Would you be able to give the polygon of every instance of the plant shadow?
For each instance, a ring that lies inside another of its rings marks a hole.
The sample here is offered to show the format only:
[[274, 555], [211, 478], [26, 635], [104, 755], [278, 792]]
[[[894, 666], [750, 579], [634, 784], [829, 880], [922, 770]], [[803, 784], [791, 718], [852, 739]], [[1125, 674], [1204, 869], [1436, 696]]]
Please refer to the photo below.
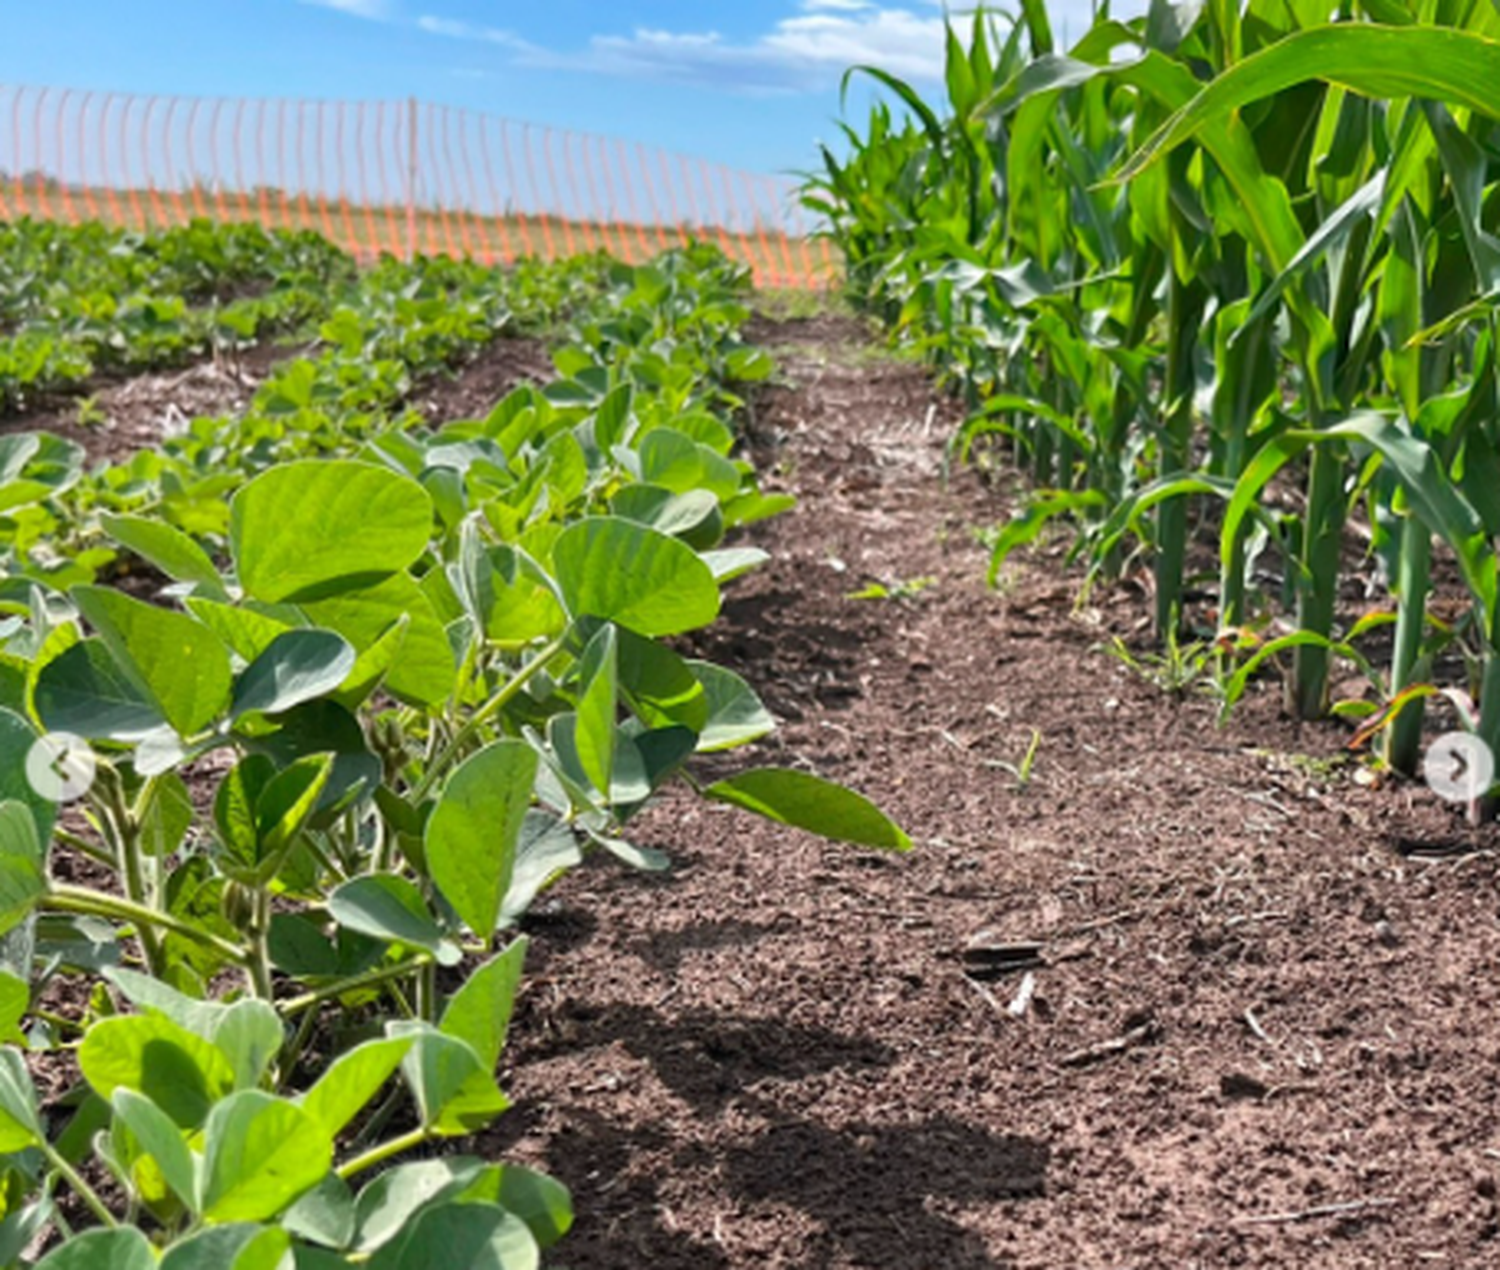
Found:
[[1019, 1135], [997, 1134], [975, 1124], [946, 1116], [911, 1125], [857, 1123], [835, 1128], [795, 1118], [774, 1123], [746, 1146], [729, 1151], [721, 1166], [728, 1188], [744, 1202], [788, 1205], [806, 1213], [819, 1232], [803, 1263], [810, 1270], [837, 1258], [839, 1263], [886, 1268], [943, 1267], [947, 1270], [997, 1270], [1006, 1264], [995, 1259], [980, 1237], [942, 1209], [1028, 1200], [1044, 1197], [1051, 1150], [1045, 1142]]
[[[720, 1243], [715, 1208], [731, 1214], [793, 1212], [806, 1235], [798, 1265], [810, 1270], [832, 1264], [878, 1267], [882, 1270], [1003, 1270], [981, 1236], [962, 1225], [960, 1208], [1027, 1201], [1045, 1195], [1051, 1148], [1037, 1139], [991, 1131], [983, 1125], [948, 1116], [911, 1124], [869, 1117], [837, 1125], [787, 1108], [791, 1087], [813, 1078], [890, 1068], [897, 1053], [879, 1041], [771, 1018], [730, 1015], [698, 1008], [668, 1018], [656, 1009], [628, 1004], [599, 1009], [575, 1002], [565, 1005], [568, 1028], [526, 1062], [557, 1054], [620, 1048], [643, 1061], [687, 1109], [652, 1103], [647, 1094], [623, 1095], [608, 1113], [572, 1099], [562, 1111], [563, 1126], [545, 1141], [546, 1168], [572, 1188], [580, 1224], [562, 1246], [560, 1266], [646, 1265], [714, 1270], [743, 1262], [732, 1257], [733, 1228]], [[689, 1196], [692, 1211], [677, 1217], [668, 1179], [678, 1175], [720, 1178], [714, 1192]], [[756, 937], [759, 931], [730, 922], [714, 937], [727, 945]], [[756, 1124], [741, 1137], [723, 1137], [725, 1116]]]
[[778, 927], [774, 924], [748, 922], [741, 919], [725, 919], [705, 922], [696, 922], [677, 930], [648, 932], [630, 942], [629, 951], [665, 974], [675, 974], [686, 957], [693, 952], [714, 952], [749, 946], [777, 933]]

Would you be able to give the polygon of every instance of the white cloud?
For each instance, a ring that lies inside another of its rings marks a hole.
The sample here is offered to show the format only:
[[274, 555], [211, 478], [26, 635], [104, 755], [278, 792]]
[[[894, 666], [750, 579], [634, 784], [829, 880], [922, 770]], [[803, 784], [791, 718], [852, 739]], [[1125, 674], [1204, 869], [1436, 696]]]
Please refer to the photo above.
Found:
[[629, 35], [595, 35], [580, 52], [540, 48], [506, 31], [433, 15], [419, 17], [417, 26], [430, 34], [489, 43], [511, 49], [516, 63], [540, 69], [575, 70], [756, 94], [809, 92], [832, 86], [851, 64], [872, 63], [903, 77], [926, 81], [942, 77], [944, 26], [942, 17], [901, 8], [880, 8], [865, 0], [800, 0], [798, 14], [777, 22], [765, 35], [746, 41], [730, 41], [716, 31], [679, 32], [639, 27]]
[[799, 67], [811, 75], [832, 71], [838, 73], [854, 64], [873, 64], [900, 76], [921, 80], [937, 79], [943, 75], [945, 27], [942, 17], [921, 17], [903, 9], [874, 9], [852, 16], [836, 16], [830, 13], [812, 13], [782, 21], [761, 43], [761, 47], [790, 67]]
[[497, 45], [518, 52], [531, 54], [539, 51], [536, 47], [508, 30], [430, 15], [423, 15], [418, 18], [416, 24], [420, 30], [430, 34], [451, 38]]
[[353, 16], [374, 21], [390, 21], [395, 17], [394, 0], [298, 0], [302, 4], [325, 8]]
[[[509, 51], [511, 65], [548, 70], [577, 71], [758, 95], [818, 92], [836, 85], [850, 66], [870, 64], [923, 85], [942, 81], [945, 52], [945, 12], [963, 27], [973, 10], [966, 4], [932, 0], [902, 0], [896, 4], [881, 4], [873, 0], [794, 0], [795, 13], [773, 23], [763, 34], [747, 39], [730, 39], [715, 30], [675, 31], [640, 26], [627, 35], [593, 35], [581, 49], [565, 50], [538, 46], [508, 30], [435, 15], [420, 16], [415, 25], [428, 34], [494, 46]], [[1048, 0], [1054, 31], [1064, 48], [1082, 35], [1091, 23], [1094, 0]], [[1146, 0], [1115, 0], [1116, 16], [1129, 17], [1144, 11]], [[304, 0], [343, 7], [377, 4], [385, 0]], [[996, 23], [1004, 27], [1005, 19], [997, 12]]]

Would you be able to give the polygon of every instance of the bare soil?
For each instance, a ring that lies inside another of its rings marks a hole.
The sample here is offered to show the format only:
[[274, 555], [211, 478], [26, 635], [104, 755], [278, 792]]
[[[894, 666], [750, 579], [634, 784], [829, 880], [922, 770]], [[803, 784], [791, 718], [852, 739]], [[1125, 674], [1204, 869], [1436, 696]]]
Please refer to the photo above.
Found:
[[556, 369], [543, 341], [527, 337], [501, 337], [480, 348], [472, 360], [455, 372], [437, 374], [416, 389], [409, 404], [420, 411], [429, 424], [436, 426], [454, 420], [485, 417], [501, 399], [523, 383], [545, 384], [556, 377]]
[[[1281, 715], [1276, 684], [1259, 685], [1225, 729], [1203, 696], [1169, 697], [1099, 649], [1111, 635], [1139, 630], [1141, 593], [1121, 585], [1076, 606], [1078, 581], [1054, 552], [1020, 560], [1000, 592], [982, 585], [986, 557], [970, 532], [1005, 515], [1008, 497], [963, 471], [945, 488], [938, 463], [953, 416], [916, 367], [878, 358], [857, 323], [827, 318], [762, 327], [790, 381], [758, 402], [757, 431], [779, 440], [759, 461], [802, 499], [798, 510], [756, 533], [776, 561], [732, 590], [723, 621], [694, 646], [745, 673], [785, 724], [752, 760], [801, 766], [863, 790], [904, 822], [918, 847], [900, 858], [836, 846], [680, 795], [642, 815], [634, 837], [673, 856], [672, 873], [645, 877], [602, 863], [566, 878], [527, 920], [533, 949], [503, 1078], [517, 1105], [480, 1147], [547, 1168], [572, 1188], [580, 1219], [550, 1263], [571, 1270], [765, 1267], [960, 1270], [967, 1267], [1490, 1266], [1499, 1261], [1500, 902], [1493, 830], [1472, 831], [1422, 786], [1356, 784], [1340, 726], [1299, 726]], [[1032, 967], [986, 968], [1008, 945], [1039, 944]], [[902, 589], [905, 599], [851, 600], [871, 580]], [[1029, 783], [1015, 776], [1035, 730], [1041, 737]]]
[[156, 447], [176, 431], [185, 430], [194, 418], [241, 414], [269, 370], [278, 362], [302, 355], [298, 347], [269, 342], [250, 347], [232, 359], [211, 359], [189, 366], [125, 377], [102, 377], [84, 393], [57, 397], [21, 414], [0, 417], [0, 434], [22, 431], [48, 431], [82, 446], [90, 462], [124, 462], [140, 450]]
[[[24, 431], [49, 431], [82, 446], [90, 462], [125, 462], [138, 451], [159, 446], [164, 439], [201, 417], [235, 416], [244, 412], [259, 385], [279, 363], [308, 355], [308, 346], [269, 342], [251, 347], [232, 360], [209, 360], [189, 367], [119, 378], [102, 378], [81, 394], [59, 396], [23, 413], [0, 417], [0, 434]], [[546, 345], [532, 338], [502, 336], [478, 349], [473, 359], [455, 371], [444, 371], [425, 378], [413, 389], [409, 402], [430, 424], [483, 415], [521, 382], [543, 383], [556, 376]]]

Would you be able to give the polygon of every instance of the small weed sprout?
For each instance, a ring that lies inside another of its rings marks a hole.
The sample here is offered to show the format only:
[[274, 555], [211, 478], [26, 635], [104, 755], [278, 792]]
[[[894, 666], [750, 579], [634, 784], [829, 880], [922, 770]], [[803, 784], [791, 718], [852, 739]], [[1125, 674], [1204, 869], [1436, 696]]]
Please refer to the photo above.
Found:
[[1118, 635], [1103, 647], [1103, 651], [1153, 687], [1180, 701], [1196, 688], [1211, 692], [1216, 692], [1216, 645], [1212, 642], [1194, 640], [1184, 643], [1173, 629], [1168, 629], [1164, 651], [1135, 654]]
[[1042, 740], [1041, 730], [1033, 727], [1028, 745], [1018, 764], [1005, 760], [986, 760], [986, 765], [1008, 772], [1014, 778], [1016, 791], [1024, 794], [1032, 783], [1035, 764]]
[[102, 428], [109, 423], [109, 416], [99, 402], [97, 396], [91, 395], [81, 398], [76, 404], [76, 422], [79, 427], [86, 429]]
[[884, 600], [907, 602], [915, 599], [927, 590], [937, 585], [938, 578], [930, 576], [892, 581], [889, 585], [878, 582], [872, 582], [859, 590], [848, 594], [846, 598], [859, 601]]

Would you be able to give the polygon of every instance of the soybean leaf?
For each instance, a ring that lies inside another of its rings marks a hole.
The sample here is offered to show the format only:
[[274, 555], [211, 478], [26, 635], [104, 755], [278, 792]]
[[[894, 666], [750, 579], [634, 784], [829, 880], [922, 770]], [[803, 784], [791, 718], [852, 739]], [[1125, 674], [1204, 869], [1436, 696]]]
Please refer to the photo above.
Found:
[[262, 473], [239, 491], [231, 506], [230, 543], [240, 582], [248, 594], [267, 602], [308, 599], [369, 585], [409, 566], [424, 552], [432, 530], [432, 499], [418, 483], [387, 468], [359, 462], [318, 459], [284, 464]]
[[631, 384], [623, 382], [610, 391], [601, 402], [594, 413], [592, 425], [594, 443], [605, 452], [623, 439], [631, 419], [634, 390]]
[[403, 1023], [390, 1026], [392, 1035], [416, 1037], [412, 1047], [403, 1060], [402, 1071], [415, 1098], [422, 1124], [437, 1133], [450, 1136], [463, 1136], [484, 1127], [510, 1105], [495, 1083], [494, 1077], [468, 1042], [441, 1032], [425, 1023]]
[[690, 546], [642, 525], [614, 517], [589, 517], [565, 529], [554, 546], [553, 559], [557, 580], [572, 614], [611, 620], [647, 637], [677, 634], [710, 624], [719, 615], [720, 595], [711, 571]]
[[275, 765], [264, 755], [251, 753], [242, 758], [222, 781], [215, 795], [214, 816], [222, 845], [241, 865], [252, 867], [259, 862], [259, 832], [256, 809], [262, 795], [276, 776]]
[[426, 826], [424, 846], [431, 875], [452, 907], [476, 935], [485, 939], [494, 931], [513, 870], [516, 846], [536, 778], [537, 754], [523, 742], [505, 738], [474, 754], [452, 773]]
[[34, 698], [36, 713], [48, 730], [71, 733], [93, 740], [138, 741], [164, 726], [163, 714], [134, 681], [126, 675], [101, 639], [84, 639], [46, 664], [37, 677]]
[[398, 663], [412, 619], [403, 613], [375, 641], [359, 654], [349, 674], [332, 699], [349, 710], [355, 710], [367, 700], [385, 681]]
[[631, 707], [647, 726], [659, 726], [676, 723], [701, 733], [708, 720], [708, 704], [703, 686], [684, 659], [661, 643], [617, 628], [617, 652], [619, 684]]
[[421, 1161], [396, 1166], [385, 1171], [362, 1190], [356, 1201], [357, 1234], [353, 1242], [354, 1252], [367, 1254], [380, 1248], [401, 1232], [420, 1209], [443, 1196], [457, 1193], [472, 1182], [485, 1167], [472, 1156]]
[[747, 492], [724, 504], [723, 513], [726, 528], [733, 528], [773, 518], [792, 510], [797, 505], [795, 496], [787, 494], [771, 495]]
[[775, 721], [753, 690], [740, 676], [725, 668], [708, 662], [690, 661], [690, 671], [703, 688], [708, 707], [708, 717], [700, 731], [697, 747], [699, 752], [713, 752], [737, 747], [763, 737], [775, 729]]
[[280, 1224], [296, 1237], [331, 1248], [345, 1248], [353, 1238], [355, 1231], [355, 1210], [353, 1194], [348, 1184], [335, 1172], [329, 1172], [317, 1187], [303, 1195], [281, 1217]]
[[0, 934], [12, 929], [28, 915], [47, 890], [42, 861], [42, 845], [38, 838], [35, 818], [30, 808], [19, 801], [0, 802]]
[[767, 562], [772, 557], [766, 552], [758, 548], [742, 547], [703, 551], [700, 557], [709, 568], [716, 582], [721, 583], [728, 582], [754, 570]]
[[24, 1043], [24, 1035], [19, 1024], [29, 1008], [30, 998], [30, 989], [27, 981], [7, 971], [0, 970], [0, 1044], [11, 1044]]
[[616, 515], [651, 527], [672, 537], [688, 534], [702, 525], [719, 510], [719, 499], [706, 489], [698, 489], [679, 494], [663, 487], [638, 483], [625, 486], [611, 499], [611, 510]]
[[219, 1048], [158, 1014], [109, 1017], [92, 1024], [78, 1051], [79, 1066], [87, 1082], [101, 1098], [108, 1099], [122, 1086], [148, 1097], [184, 1129], [197, 1129], [217, 1102], [233, 1090], [236, 1076], [229, 1060]]
[[411, 1037], [393, 1037], [368, 1041], [341, 1055], [299, 1100], [302, 1107], [320, 1121], [330, 1136], [336, 1136], [360, 1113], [400, 1065], [413, 1043]]
[[[619, 754], [622, 767], [636, 773], [647, 791], [647, 796], [661, 787], [663, 783], [681, 767], [694, 752], [698, 741], [698, 735], [686, 727], [672, 726], [640, 730], [628, 723], [621, 738]], [[619, 804], [639, 803], [640, 799], [617, 798]]]
[[43, 843], [50, 840], [57, 813], [57, 805], [44, 798], [33, 788], [25, 766], [25, 757], [39, 738], [37, 732], [25, 718], [10, 710], [0, 708], [0, 752], [20, 760], [0, 763], [0, 803], [16, 801], [30, 811], [38, 840]]
[[249, 1223], [236, 1223], [205, 1229], [173, 1245], [162, 1260], [160, 1270], [282, 1270], [292, 1242], [286, 1230]]
[[528, 909], [542, 889], [557, 876], [581, 863], [583, 857], [574, 833], [566, 824], [544, 811], [533, 809], [527, 813], [518, 842], [511, 882], [502, 903], [499, 925], [509, 926]]
[[675, 725], [643, 730], [633, 722], [617, 730], [613, 778], [607, 791], [589, 794], [592, 784], [583, 770], [576, 737], [577, 719], [573, 713], [555, 715], [549, 722], [547, 735], [556, 769], [564, 784], [587, 804], [601, 804], [628, 812], [638, 808], [694, 752], [698, 735], [687, 728]]
[[106, 644], [126, 677], [179, 733], [186, 736], [200, 731], [221, 714], [228, 700], [232, 679], [228, 650], [211, 630], [191, 617], [148, 604], [107, 588], [75, 586], [69, 594]]
[[132, 1004], [142, 1011], [157, 1011], [174, 1023], [206, 1041], [213, 1041], [216, 1024], [226, 1007], [214, 1002], [191, 997], [153, 976], [123, 967], [110, 967], [103, 972], [103, 978], [112, 985]]
[[272, 914], [268, 935], [269, 953], [274, 967], [297, 978], [328, 977], [338, 975], [340, 968], [338, 953], [332, 941], [323, 931], [319, 923], [307, 914], [283, 912]]
[[340, 636], [330, 631], [308, 629], [288, 631], [278, 636], [240, 675], [234, 684], [231, 713], [236, 718], [250, 712], [279, 713], [337, 690], [354, 668], [357, 656], [350, 644]]
[[574, 1217], [572, 1203], [567, 1188], [550, 1176], [521, 1166], [507, 1165], [499, 1169], [500, 1184], [496, 1202], [525, 1222], [540, 1247], [545, 1250], [558, 1243], [572, 1226]]
[[[535, 638], [554, 635], [567, 623], [554, 585], [537, 563], [524, 550], [508, 545], [500, 545], [489, 549], [467, 563], [460, 590], [477, 621], [481, 622], [489, 639], [504, 644], [521, 645]], [[475, 552], [480, 548], [476, 537]]]
[[24, 1250], [35, 1245], [39, 1238], [55, 1218], [55, 1206], [52, 1200], [44, 1198], [31, 1204], [16, 1208], [6, 1214], [0, 1222], [0, 1264], [9, 1265], [17, 1262]]
[[286, 769], [309, 757], [324, 754], [332, 756], [332, 770], [319, 795], [314, 812], [315, 817], [346, 806], [352, 797], [380, 788], [381, 762], [369, 749], [364, 729], [350, 711], [330, 698], [306, 702], [275, 717], [276, 730], [244, 742], [249, 751], [267, 756], [280, 768]]
[[853, 791], [810, 774], [790, 769], [768, 768], [754, 770], [717, 782], [704, 790], [707, 797], [749, 810], [772, 820], [798, 827], [831, 839], [878, 848], [905, 851], [912, 847], [911, 839], [871, 802]]
[[231, 1059], [235, 1069], [236, 1089], [255, 1088], [265, 1076], [285, 1040], [280, 1016], [268, 1002], [246, 998], [218, 1008], [210, 1037]]
[[89, 1229], [66, 1241], [36, 1264], [35, 1270], [157, 1270], [156, 1256], [148, 1240], [139, 1230], [129, 1227]]
[[155, 777], [150, 786], [140, 818], [140, 845], [144, 851], [160, 860], [178, 851], [194, 819], [195, 812], [186, 784], [174, 770]]
[[126, 1087], [115, 1089], [110, 1101], [115, 1116], [127, 1126], [147, 1155], [156, 1163], [165, 1181], [181, 1202], [191, 1210], [195, 1210], [197, 1195], [196, 1168], [193, 1156], [180, 1127], [150, 1099]]
[[213, 746], [210, 738], [198, 743], [200, 747], [187, 745], [176, 731], [168, 725], [164, 724], [139, 739], [132, 761], [136, 774], [145, 779], [163, 776], [187, 761], [189, 754], [195, 750], [200, 753]]
[[320, 754], [298, 760], [267, 783], [255, 803], [255, 820], [259, 858], [264, 861], [273, 859], [288, 848], [312, 815], [332, 774], [334, 759], [332, 754]]
[[456, 677], [456, 663], [443, 623], [426, 592], [408, 575], [398, 574], [375, 585], [346, 591], [336, 596], [305, 602], [300, 606], [310, 623], [342, 634], [362, 657], [386, 639], [394, 623], [406, 622], [398, 656], [391, 660], [384, 674], [384, 686], [395, 697], [418, 706], [440, 705], [452, 690]]
[[450, 1270], [459, 1265], [474, 1270], [538, 1270], [541, 1252], [525, 1222], [495, 1204], [465, 1202], [436, 1205], [420, 1214], [400, 1236], [379, 1250], [370, 1261], [370, 1270]]
[[440, 1031], [469, 1043], [485, 1068], [493, 1069], [503, 1049], [528, 942], [524, 937], [515, 940], [500, 954], [473, 972], [464, 984], [450, 999], [441, 1019]]
[[278, 619], [252, 609], [192, 596], [183, 601], [189, 611], [213, 631], [245, 662], [253, 662], [282, 634], [295, 628]]
[[670, 869], [672, 864], [670, 856], [657, 849], [644, 847], [619, 837], [590, 830], [588, 834], [590, 840], [630, 867], [645, 872], [664, 872]]
[[20, 1052], [8, 1045], [0, 1049], [0, 1154], [12, 1154], [37, 1144], [43, 1132], [36, 1105], [36, 1093]]
[[258, 1090], [241, 1090], [215, 1105], [207, 1120], [199, 1208], [209, 1221], [262, 1221], [270, 1219], [306, 1191], [319, 1184], [332, 1165], [333, 1143], [322, 1124], [299, 1106]]
[[121, 544], [177, 581], [197, 584], [207, 595], [223, 599], [224, 590], [221, 578], [211, 559], [191, 537], [163, 520], [131, 515], [104, 515], [100, 522], [104, 531]]
[[[187, 928], [216, 935], [232, 945], [243, 937], [243, 932], [229, 922], [223, 911], [227, 877], [214, 868], [206, 854], [191, 854], [167, 876], [163, 897], [164, 908]], [[207, 985], [228, 963], [224, 952], [175, 930], [166, 934], [162, 942], [167, 977], [195, 988]]]
[[443, 965], [456, 965], [461, 955], [459, 949], [445, 938], [416, 887], [406, 879], [392, 874], [372, 874], [343, 884], [333, 892], [328, 903], [329, 914], [343, 927], [379, 939], [403, 943], [429, 952]]
[[585, 648], [579, 664], [580, 687], [577, 710], [578, 719], [575, 736], [580, 763], [584, 773], [599, 791], [609, 791], [614, 765], [619, 682], [616, 628], [607, 623], [598, 631]]
[[710, 448], [699, 444], [672, 427], [656, 427], [646, 434], [639, 448], [642, 481], [659, 486], [679, 495], [702, 489], [721, 499], [733, 498], [741, 485], [740, 473], [734, 464]]

